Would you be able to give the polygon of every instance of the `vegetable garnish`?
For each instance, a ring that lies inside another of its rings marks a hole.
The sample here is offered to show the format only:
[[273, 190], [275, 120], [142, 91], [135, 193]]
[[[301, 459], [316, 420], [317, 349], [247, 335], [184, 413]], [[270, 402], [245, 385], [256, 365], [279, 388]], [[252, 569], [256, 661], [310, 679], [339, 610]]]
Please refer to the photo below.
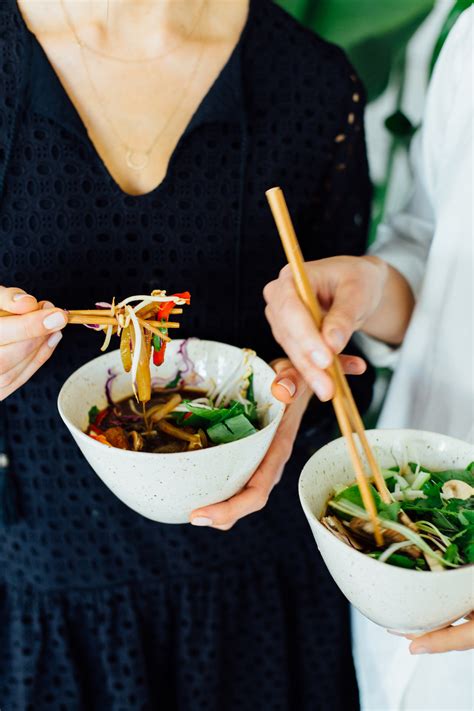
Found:
[[[474, 563], [474, 467], [472, 463], [463, 470], [454, 470], [434, 472], [416, 463], [408, 463], [404, 466], [382, 471], [393, 502], [385, 504], [374, 487], [370, 486], [384, 540], [382, 547], [375, 544], [373, 525], [365, 508], [357, 484], [350, 485], [335, 493], [329, 501], [321, 523], [345, 543], [382, 562], [415, 570], [444, 570]], [[400, 515], [404, 513], [409, 515], [410, 527], [400, 522]]]
[[[113, 334], [120, 335], [120, 350], [123, 367], [126, 372], [131, 372], [133, 391], [138, 402], [146, 403], [150, 400], [151, 392], [150, 358], [153, 349], [153, 363], [158, 366], [163, 363], [167, 343], [170, 339], [168, 332], [170, 327], [176, 328], [180, 324], [170, 321], [170, 314], [181, 313], [180, 306], [189, 305], [191, 298], [189, 292], [185, 292], [167, 296], [165, 291], [155, 290], [149, 295], [139, 295], [127, 297], [117, 304], [102, 302], [95, 304], [101, 311], [77, 312], [70, 312], [70, 322], [83, 323], [86, 327], [105, 332], [105, 340], [100, 350], [105, 351], [110, 343]], [[98, 324], [89, 321], [97, 317]]]
[[150, 401], [142, 413], [136, 407], [133, 399], [128, 397], [114, 404], [109, 387], [115, 374], [110, 371], [106, 386], [109, 406], [100, 412], [96, 406], [89, 410], [89, 426], [85, 431], [97, 440], [115, 447], [137, 451], [168, 453], [196, 450], [239, 440], [256, 433], [260, 428], [266, 407], [258, 407], [254, 394], [252, 362], [255, 356], [254, 351], [244, 350], [240, 359], [219, 388], [213, 380], [206, 381], [197, 373], [184, 340], [179, 349], [178, 371], [173, 380], [163, 383], [162, 387], [153, 386]]

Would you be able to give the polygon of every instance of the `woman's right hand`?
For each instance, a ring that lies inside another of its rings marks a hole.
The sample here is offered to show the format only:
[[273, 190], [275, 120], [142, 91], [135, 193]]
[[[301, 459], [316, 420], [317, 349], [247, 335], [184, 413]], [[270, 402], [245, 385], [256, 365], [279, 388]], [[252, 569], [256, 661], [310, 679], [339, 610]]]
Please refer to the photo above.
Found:
[[0, 286], [0, 310], [10, 312], [11, 316], [0, 317], [0, 402], [24, 384], [49, 358], [62, 337], [61, 329], [67, 324], [67, 315], [48, 301], [38, 302], [35, 297], [27, 294], [19, 288]]
[[[294, 284], [290, 267], [286, 266], [275, 281], [269, 283], [264, 290], [264, 296], [267, 303], [266, 314], [276, 340], [280, 344], [312, 390], [323, 401], [329, 400], [334, 394], [334, 387], [331, 379], [325, 371], [332, 362], [335, 355], [342, 351], [355, 331], [367, 326], [371, 321], [379, 319], [378, 313], [384, 300], [390, 267], [380, 259], [373, 257], [339, 256], [305, 263], [310, 282], [326, 315], [319, 333], [310, 314], [299, 298]], [[346, 374], [358, 374], [363, 372], [360, 358], [344, 356], [343, 365]]]

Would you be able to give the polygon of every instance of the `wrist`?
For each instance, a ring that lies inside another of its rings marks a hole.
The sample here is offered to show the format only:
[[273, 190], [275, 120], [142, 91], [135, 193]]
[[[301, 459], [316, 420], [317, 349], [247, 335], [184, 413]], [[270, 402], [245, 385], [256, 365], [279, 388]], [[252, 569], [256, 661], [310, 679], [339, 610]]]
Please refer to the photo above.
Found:
[[371, 308], [369, 308], [358, 330], [372, 335], [372, 330], [373, 322], [378, 320], [378, 312], [383, 309], [383, 303], [385, 291], [389, 277], [390, 266], [384, 260], [375, 255], [365, 255], [361, 258], [365, 263], [367, 267], [365, 277], [366, 287], [370, 294], [370, 298]]
[[367, 288], [371, 291], [373, 307], [364, 319], [360, 330], [369, 336], [393, 346], [398, 346], [403, 340], [411, 318], [415, 302], [411, 287], [403, 275], [396, 269], [379, 257], [372, 255], [362, 257], [370, 265], [371, 275], [368, 279]]

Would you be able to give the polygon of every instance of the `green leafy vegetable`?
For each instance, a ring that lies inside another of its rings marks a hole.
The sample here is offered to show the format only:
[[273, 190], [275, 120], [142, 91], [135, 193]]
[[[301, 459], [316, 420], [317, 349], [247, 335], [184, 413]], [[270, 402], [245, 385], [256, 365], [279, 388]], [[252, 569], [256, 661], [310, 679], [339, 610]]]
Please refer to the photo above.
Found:
[[[173, 389], [178, 387], [181, 381], [181, 374], [178, 370], [178, 372], [175, 377], [171, 381], [166, 384], [165, 388], [168, 389]], [[155, 338], [157, 338], [156, 335]]]
[[462, 481], [474, 487], [474, 474], [472, 470], [468, 469], [464, 470], [450, 470], [438, 472], [432, 472], [432, 481], [443, 484], [451, 480], [457, 480]]
[[[439, 472], [430, 472], [427, 468], [411, 462], [406, 472], [400, 473], [397, 467], [381, 470], [394, 500], [385, 505], [372, 483], [370, 488], [383, 527], [401, 534], [424, 552], [425, 556], [442, 563], [444, 567], [456, 567], [474, 562], [474, 495], [467, 499], [445, 498], [443, 488], [445, 483], [454, 480], [463, 481], [474, 486], [474, 462], [462, 470], [447, 470]], [[342, 521], [347, 521], [356, 518], [370, 519], [364, 507], [358, 486], [355, 484], [338, 491], [328, 505]], [[390, 564], [420, 570], [428, 569], [424, 558], [417, 561], [401, 552], [393, 551], [386, 561]], [[400, 511], [406, 511], [412, 522], [418, 527], [418, 533], [400, 523]], [[365, 547], [369, 546], [368, 554], [378, 559], [382, 553], [381, 549], [370, 552], [370, 543], [365, 542]]]
[[460, 560], [458, 545], [451, 543], [446, 550], [443, 557], [447, 561], [453, 563], [459, 563], [461, 559]]
[[88, 414], [89, 424], [94, 424], [98, 415], [100, 411], [98, 407], [94, 406], [89, 410]]
[[[404, 568], [415, 569], [417, 566], [417, 561], [401, 554], [393, 553], [385, 562], [391, 565]], [[376, 552], [370, 555], [377, 560], [383, 553], [380, 552]]]
[[254, 376], [253, 371], [249, 377], [249, 383], [246, 395], [247, 400], [256, 407], [256, 402], [254, 392]]
[[242, 439], [258, 432], [243, 414], [239, 415], [213, 425], [207, 430], [207, 434], [211, 440], [216, 444], [222, 444], [231, 442]]

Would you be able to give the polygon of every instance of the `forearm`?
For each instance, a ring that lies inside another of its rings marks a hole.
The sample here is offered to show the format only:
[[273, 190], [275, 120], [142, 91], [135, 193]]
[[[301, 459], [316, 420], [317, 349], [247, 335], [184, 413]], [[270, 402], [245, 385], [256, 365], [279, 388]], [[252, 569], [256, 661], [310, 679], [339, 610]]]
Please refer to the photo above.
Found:
[[399, 345], [403, 340], [413, 312], [415, 301], [412, 290], [408, 282], [402, 274], [377, 256], [367, 256], [363, 258], [376, 264], [381, 271], [383, 282], [382, 296], [378, 306], [372, 314], [365, 320], [361, 329], [365, 334], [392, 345]]

